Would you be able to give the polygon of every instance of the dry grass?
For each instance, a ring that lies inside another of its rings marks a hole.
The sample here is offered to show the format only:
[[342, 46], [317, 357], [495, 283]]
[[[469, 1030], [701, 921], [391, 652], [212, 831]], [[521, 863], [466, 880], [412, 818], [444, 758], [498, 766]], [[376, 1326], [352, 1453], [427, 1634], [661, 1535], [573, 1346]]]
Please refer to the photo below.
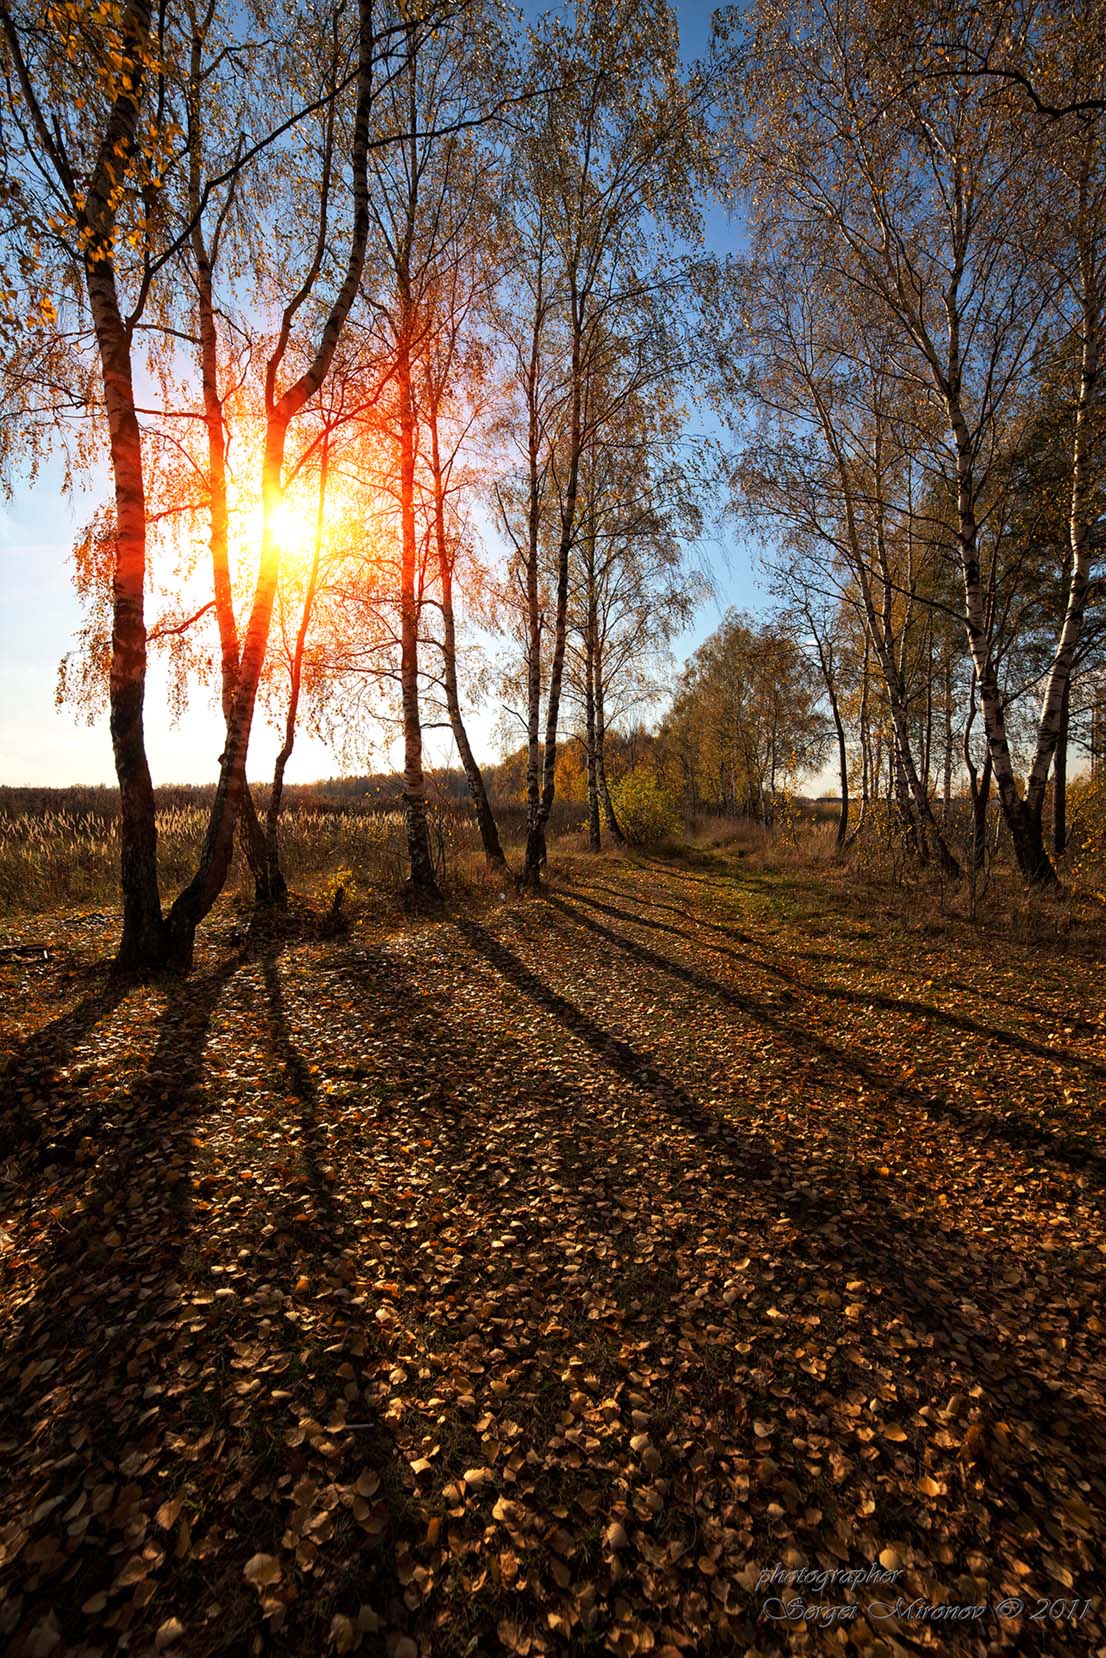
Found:
[[[91, 905], [113, 905], [117, 902], [120, 856], [118, 819], [103, 813], [49, 810], [0, 818], [0, 914], [15, 915]], [[341, 878], [349, 889], [399, 889], [405, 870], [405, 844], [402, 814], [396, 811], [357, 813], [291, 807], [282, 820], [282, 857], [291, 886], [311, 893]], [[158, 853], [163, 892], [174, 893], [194, 870], [207, 820], [207, 808], [197, 805], [168, 807], [158, 812]], [[454, 812], [431, 814], [435, 860], [447, 881], [455, 874], [473, 880], [472, 865], [482, 863], [478, 831], [470, 818]], [[248, 893], [252, 883], [242, 852], [237, 848], [226, 892], [232, 897]]]
[[[779, 892], [798, 882], [827, 906], [878, 913], [924, 933], [969, 926], [1025, 945], [1098, 954], [1103, 944], [1103, 902], [1093, 883], [1084, 879], [1085, 861], [1059, 894], [1027, 893], [1001, 853], [977, 881], [950, 882], [931, 866], [919, 866], [898, 838], [873, 821], [866, 825], [843, 860], [836, 854], [835, 817], [794, 812], [771, 828], [746, 819], [719, 816], [696, 819], [686, 837], [665, 849], [672, 858], [723, 855], [752, 882]], [[0, 814], [0, 916], [17, 917], [84, 908], [116, 909], [118, 901], [119, 835], [112, 791], [83, 791], [75, 808], [29, 799]], [[336, 805], [292, 803], [282, 817], [282, 855], [290, 887], [307, 896], [327, 899], [340, 884], [353, 907], [374, 911], [396, 908], [407, 868], [403, 815], [398, 809], [358, 810]], [[487, 869], [475, 821], [466, 806], [447, 804], [430, 808], [431, 834], [439, 879], [454, 899], [476, 901], [497, 896], [503, 881]], [[157, 817], [162, 891], [171, 896], [188, 880], [195, 866], [209, 811], [199, 792], [172, 791]], [[579, 808], [559, 806], [549, 844], [554, 855], [588, 858], [586, 831], [579, 824]], [[505, 851], [512, 869], [522, 867], [525, 812], [509, 805], [498, 813]], [[232, 903], [252, 897], [252, 880], [241, 851], [236, 851], [225, 895]]]
[[[32, 800], [15, 802], [22, 809], [0, 811], [0, 916], [16, 916], [92, 907], [114, 908], [118, 902], [120, 850], [119, 827], [113, 791], [81, 791], [79, 807]], [[328, 895], [341, 884], [348, 898], [392, 902], [401, 890], [408, 866], [403, 814], [398, 808], [366, 810], [292, 803], [281, 818], [281, 858], [290, 887], [307, 895]], [[429, 815], [433, 853], [440, 882], [451, 892], [477, 894], [499, 888], [501, 881], [487, 870], [477, 826], [467, 805], [432, 805]], [[172, 801], [158, 810], [158, 857], [163, 895], [172, 896], [193, 874], [208, 819], [208, 803], [197, 793], [197, 798]], [[507, 858], [514, 868], [522, 867], [524, 811], [510, 806], [500, 812], [500, 829]], [[252, 879], [241, 849], [236, 848], [225, 895], [233, 901], [252, 895]], [[580, 839], [577, 808], [555, 810], [550, 845], [573, 844]]]
[[[830, 913], [873, 916], [910, 934], [929, 937], [944, 935], [951, 947], [968, 932], [1043, 951], [1101, 958], [1106, 940], [1106, 908], [1101, 893], [1101, 873], [1088, 881], [1086, 865], [1067, 860], [1060, 870], [1065, 884], [1055, 891], [1027, 891], [1001, 844], [985, 871], [972, 880], [950, 881], [933, 865], [920, 865], [899, 839], [871, 822], [842, 857], [837, 853], [834, 818], [804, 817], [771, 830], [748, 820], [715, 817], [695, 822], [688, 844], [672, 851], [692, 859], [733, 858], [734, 877], [809, 920]], [[957, 853], [967, 862], [965, 848], [957, 846]]]

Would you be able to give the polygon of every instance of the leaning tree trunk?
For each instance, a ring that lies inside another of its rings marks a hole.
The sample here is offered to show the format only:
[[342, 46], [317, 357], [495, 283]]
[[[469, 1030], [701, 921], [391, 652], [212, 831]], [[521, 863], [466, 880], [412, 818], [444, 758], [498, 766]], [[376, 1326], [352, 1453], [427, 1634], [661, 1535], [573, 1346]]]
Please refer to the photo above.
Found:
[[530, 551], [527, 564], [527, 598], [528, 620], [527, 645], [527, 830], [522, 883], [536, 890], [540, 882], [540, 873], [546, 858], [544, 823], [541, 812], [540, 678], [541, 670], [541, 616], [538, 598], [537, 550], [536, 545]]
[[115, 499], [115, 541], [109, 693], [111, 741], [120, 794], [120, 827], [123, 928], [115, 964], [120, 971], [143, 971], [158, 967], [164, 959], [165, 938], [158, 879], [155, 801], [144, 742], [144, 701], [147, 649], [144, 603], [147, 533], [142, 445], [134, 392], [130, 334], [120, 311], [114, 260], [119, 191], [117, 177], [135, 152], [152, 18], [151, 0], [130, 0], [121, 21], [124, 72], [120, 77], [79, 218], [85, 241], [83, 273], [102, 375]]
[[418, 690], [418, 627], [420, 607], [416, 590], [418, 564], [415, 513], [415, 455], [416, 423], [410, 359], [410, 314], [407, 302], [402, 307], [401, 336], [397, 358], [397, 389], [399, 401], [399, 426], [402, 548], [401, 563], [401, 693], [404, 740], [403, 792], [409, 869], [406, 891], [409, 901], [417, 907], [436, 906], [442, 899], [435, 877], [430, 844], [424, 781], [421, 721]]
[[845, 729], [841, 717], [836, 691], [830, 690], [831, 710], [837, 738], [839, 771], [841, 796], [835, 842], [838, 855], [842, 852], [847, 842], [850, 807], [848, 758]]
[[927, 861], [927, 845], [916, 816], [907, 774], [907, 765], [910, 758], [908, 733], [905, 738], [894, 715], [890, 736], [889, 769], [889, 786], [897, 812], [902, 833], [912, 854], [923, 864]]
[[329, 466], [329, 427], [324, 433], [320, 464], [319, 489], [312, 560], [291, 662], [289, 693], [282, 744], [275, 761], [272, 785], [263, 835], [263, 865], [257, 884], [257, 896], [261, 902], [279, 905], [286, 901], [288, 890], [280, 859], [279, 828], [285, 773], [294, 747], [307, 635], [311, 622], [318, 585], [322, 547]]
[[861, 787], [859, 815], [842, 849], [847, 850], [857, 838], [866, 820], [869, 806], [871, 764], [868, 707], [870, 671], [870, 643], [866, 634], [862, 667], [861, 692], [859, 711], [859, 741], [861, 768]]
[[537, 889], [546, 857], [545, 833], [541, 812], [541, 762], [540, 731], [542, 619], [539, 601], [539, 565], [542, 495], [540, 457], [543, 434], [539, 406], [539, 388], [542, 335], [545, 314], [542, 246], [539, 240], [533, 320], [525, 380], [528, 417], [528, 489], [526, 560], [527, 674], [527, 825], [522, 884]]
[[468, 786], [488, 867], [497, 875], [509, 875], [495, 817], [487, 793], [481, 769], [470, 744], [461, 709], [458, 688], [455, 619], [453, 600], [453, 560], [450, 554], [445, 519], [445, 484], [440, 454], [437, 409], [431, 405], [429, 416], [435, 513], [435, 529], [443, 624], [442, 654], [444, 683], [449, 720]]
[[1064, 688], [1060, 730], [1057, 739], [1053, 766], [1052, 856], [1058, 860], [1065, 856], [1067, 840], [1067, 779], [1070, 707], [1070, 678]]
[[[618, 820], [609, 789], [605, 757], [605, 747], [607, 731], [606, 723], [602, 639], [597, 637], [595, 671], [596, 763], [600, 795], [608, 830], [616, 844], [621, 846], [625, 844], [625, 837]], [[691, 791], [694, 798], [694, 784]]]
[[[556, 601], [553, 650], [551, 661], [542, 757], [542, 780], [537, 829], [537, 842], [540, 846], [542, 864], [545, 858], [545, 834], [555, 795], [555, 776], [560, 700], [562, 688], [567, 635], [568, 570], [571, 533], [563, 531], [558, 556]], [[541, 866], [530, 866], [531, 843], [528, 837], [526, 866], [524, 872], [525, 883], [534, 887], [540, 883]], [[574, 504], [575, 496], [573, 490], [571, 497]]]
[[542, 760], [542, 786], [535, 835], [528, 834], [523, 880], [526, 885], [535, 888], [540, 885], [541, 863], [532, 862], [532, 851], [540, 847], [542, 863], [545, 856], [545, 834], [555, 795], [555, 775], [559, 714], [566, 646], [570, 556], [576, 533], [576, 512], [582, 439], [582, 400], [579, 326], [574, 326], [571, 369], [572, 383], [568, 473], [566, 489], [561, 508], [556, 574], [556, 599], [553, 650], [551, 659]]
[[837, 741], [841, 797], [836, 836], [836, 849], [839, 856], [845, 846], [848, 834], [850, 802], [849, 797], [849, 777], [846, 735], [841, 715], [834, 668], [832, 644], [825, 645], [815, 626], [812, 612], [808, 608], [805, 619], [814, 639], [822, 675], [830, 705]]
[[[1104, 321], [1100, 243], [1102, 230], [1088, 192], [1098, 137], [1093, 126], [1088, 128], [1079, 183], [1079, 210], [1077, 224], [1078, 265], [1081, 303], [1080, 328], [1082, 344], [1073, 438], [1068, 526], [1069, 557], [1067, 602], [1056, 650], [1043, 698], [1036, 750], [1026, 789], [1026, 810], [1040, 824], [1049, 766], [1055, 756], [1059, 784], [1061, 744], [1066, 751], [1071, 676], [1083, 627], [1091, 581], [1092, 523], [1096, 515], [1092, 420], [1099, 397], [1100, 351]], [[1057, 879], [1046, 857], [1045, 862], [1053, 881]], [[1066, 831], [1061, 819], [1061, 842]]]
[[944, 682], [943, 711], [942, 823], [944, 831], [948, 832], [952, 814], [951, 802], [952, 797], [953, 747], [953, 722], [952, 664], [947, 658]]
[[992, 774], [991, 752], [987, 751], [978, 780], [974, 769], [971, 774], [973, 818], [972, 823], [972, 855], [973, 865], [976, 870], [982, 870], [986, 864], [987, 820]]
[[596, 669], [594, 595], [589, 571], [589, 589], [585, 644], [585, 742], [587, 789], [589, 850], [596, 853], [601, 850], [597, 756], [597, 730], [595, 688], [595, 673]]

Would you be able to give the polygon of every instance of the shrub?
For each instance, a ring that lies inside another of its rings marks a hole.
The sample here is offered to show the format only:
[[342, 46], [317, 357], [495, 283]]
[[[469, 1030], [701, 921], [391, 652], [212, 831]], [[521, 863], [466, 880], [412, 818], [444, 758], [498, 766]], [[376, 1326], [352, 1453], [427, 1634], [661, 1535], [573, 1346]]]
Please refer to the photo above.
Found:
[[1106, 779], [1084, 775], [1072, 780], [1068, 791], [1069, 841], [1066, 861], [1067, 871], [1073, 886], [1100, 899], [1106, 899]]
[[670, 789], [659, 780], [653, 771], [645, 768], [635, 768], [617, 781], [611, 791], [616, 816], [626, 838], [631, 844], [650, 845], [660, 842], [675, 832], [681, 823], [676, 798]]

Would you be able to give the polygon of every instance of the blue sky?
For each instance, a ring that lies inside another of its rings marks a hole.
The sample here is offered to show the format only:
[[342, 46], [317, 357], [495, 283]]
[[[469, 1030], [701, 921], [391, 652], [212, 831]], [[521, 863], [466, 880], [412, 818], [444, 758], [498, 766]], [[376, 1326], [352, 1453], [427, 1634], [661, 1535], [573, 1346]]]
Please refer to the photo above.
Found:
[[[114, 782], [114, 772], [105, 710], [91, 726], [55, 702], [58, 662], [73, 644], [82, 614], [72, 586], [70, 556], [75, 533], [109, 491], [104, 467], [87, 477], [73, 499], [65, 497], [60, 459], [44, 464], [33, 486], [17, 487], [13, 499], [0, 503], [0, 574], [5, 602], [0, 613], [0, 783], [57, 786]], [[213, 781], [222, 744], [221, 721], [205, 693], [196, 694], [179, 723], [169, 715], [166, 680], [154, 665], [147, 690], [147, 745], [155, 784]], [[675, 653], [680, 660], [713, 629], [728, 605], [755, 610], [765, 605], [749, 548], [731, 530], [702, 549], [716, 578], [717, 597], [703, 608], [695, 624], [676, 642]], [[344, 766], [326, 745], [302, 732], [288, 771], [289, 782], [304, 782], [338, 773]], [[683, 52], [690, 60], [706, 49], [712, 7], [684, 0], [677, 4]], [[278, 742], [260, 715], [251, 743], [250, 774], [259, 778], [270, 776]], [[714, 206], [707, 215], [707, 242], [722, 253], [738, 246], [741, 230]], [[493, 736], [499, 709], [490, 706], [473, 715], [471, 736], [481, 758], [496, 758]], [[452, 763], [451, 743], [438, 742], [427, 757], [435, 765]]]

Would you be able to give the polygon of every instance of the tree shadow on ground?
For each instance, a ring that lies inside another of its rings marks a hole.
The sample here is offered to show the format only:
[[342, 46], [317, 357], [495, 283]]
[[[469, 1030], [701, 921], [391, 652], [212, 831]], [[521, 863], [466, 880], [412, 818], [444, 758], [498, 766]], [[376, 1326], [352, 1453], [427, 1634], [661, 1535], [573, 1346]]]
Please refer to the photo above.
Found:
[[[8, 1406], [0, 1420], [8, 1489], [36, 1493], [34, 1507], [70, 1502], [94, 1488], [112, 1494], [74, 1544], [55, 1535], [56, 1517], [37, 1524], [6, 1572], [13, 1591], [2, 1632], [15, 1653], [47, 1616], [70, 1651], [92, 1632], [152, 1649], [153, 1629], [174, 1612], [191, 1631], [189, 1652], [214, 1655], [247, 1648], [257, 1626], [257, 1595], [241, 1573], [254, 1553], [280, 1554], [286, 1528], [300, 1512], [315, 1550], [322, 1550], [321, 1497], [304, 1511], [277, 1482], [289, 1469], [315, 1474], [320, 1492], [352, 1465], [380, 1469], [380, 1491], [366, 1504], [371, 1527], [358, 1529], [344, 1502], [328, 1520], [330, 1546], [342, 1559], [329, 1581], [341, 1590], [380, 1593], [388, 1520], [378, 1512], [388, 1481], [389, 1442], [372, 1406], [358, 1400], [359, 1430], [288, 1448], [289, 1425], [320, 1410], [313, 1391], [328, 1377], [340, 1393], [334, 1349], [350, 1322], [342, 1280], [350, 1244], [321, 1168], [317, 1092], [286, 1019], [275, 943], [266, 929], [215, 970], [165, 982], [154, 1053], [100, 1112], [92, 1147], [50, 1165], [50, 1204], [62, 1216], [38, 1251], [36, 1288], [16, 1311], [7, 1331]], [[309, 1204], [297, 1217], [292, 1258], [279, 1228], [265, 1227], [273, 1195], [259, 1186], [248, 1205], [202, 1149], [205, 1139], [235, 1116], [235, 1075], [223, 1076], [209, 1063], [208, 1043], [215, 1012], [267, 1032], [286, 1098], [298, 1115]], [[270, 1593], [269, 1650], [292, 1653], [326, 1648], [328, 1604], [296, 1603], [287, 1580]], [[294, 1323], [295, 1285], [308, 1264], [319, 1303]], [[184, 1503], [169, 1535], [160, 1533], [153, 1516], [175, 1491]], [[383, 1590], [405, 1611], [391, 1571]], [[99, 1595], [108, 1601], [98, 1614], [80, 1610]], [[357, 1342], [364, 1366], [373, 1364], [372, 1345]], [[172, 1602], [157, 1585], [172, 1576]]]
[[[769, 972], [779, 971], [770, 960], [770, 949], [764, 940], [732, 923], [713, 922], [699, 915], [691, 916], [687, 907], [661, 903], [643, 896], [635, 891], [581, 880], [574, 875], [560, 890], [575, 896], [579, 891], [603, 893], [622, 901], [675, 914], [686, 922], [693, 919], [695, 928], [738, 942], [761, 953], [758, 958], [749, 958], [752, 965], [757, 965]], [[826, 952], [798, 948], [790, 939], [785, 949], [788, 959], [816, 962], [828, 962], [840, 967], [850, 966], [860, 969], [871, 969], [872, 960], [838, 951]], [[704, 939], [709, 948], [717, 948]]]
[[[892, 1541], [953, 1576], [982, 1548], [995, 1591], [1016, 1558], [1045, 1580], [1057, 1559], [1080, 1594], [1092, 1592], [1086, 1551], [1055, 1518], [1082, 1488], [1099, 1508], [1106, 1453], [1086, 1317], [1091, 1269], [1062, 1252], [1022, 1258], [1059, 1344], [1048, 1349], [1012, 1316], [1006, 1241], [973, 1231], [978, 1216], [923, 1208], [839, 1148], [766, 1111], [736, 1121], [706, 1103], [711, 1054], [663, 1059], [616, 1025], [643, 979], [694, 996], [705, 1033], [732, 1017], [735, 1054], [750, 1020], [798, 1059], [812, 1057], [842, 1097], [861, 1079], [875, 1096], [862, 1111], [944, 1107], [803, 1028], [802, 1012], [764, 1003], [557, 900], [517, 939], [539, 911], [426, 928], [363, 947], [314, 948], [309, 930], [254, 929], [237, 958], [165, 992], [155, 1056], [103, 1122], [98, 1160], [60, 1168], [55, 1192], [36, 1191], [36, 1217], [62, 1199], [34, 1299], [18, 1309], [4, 1367], [14, 1405], [3, 1445], [26, 1512], [60, 1499], [32, 1528], [36, 1550], [57, 1532], [60, 1555], [19, 1553], [8, 1573], [28, 1597], [12, 1628], [21, 1641], [36, 1606], [56, 1604], [66, 1637], [152, 1646], [152, 1629], [173, 1612], [188, 1625], [190, 1658], [262, 1647], [279, 1655], [327, 1651], [330, 1614], [367, 1602], [442, 1658], [495, 1650], [500, 1616], [546, 1638], [546, 1613], [590, 1587], [598, 1610], [558, 1650], [587, 1650], [625, 1624], [622, 1596], [662, 1611], [690, 1652], [731, 1652], [769, 1639], [733, 1577], [751, 1558], [769, 1563], [786, 1546], [816, 1560], [836, 1525], [860, 1563]], [[1006, 1423], [1001, 1457], [981, 1472], [938, 1447], [942, 1533], [915, 1489], [939, 1404], [959, 1389], [986, 1427]], [[263, 1624], [241, 1568], [256, 1550], [284, 1560], [282, 1624]], [[87, 1482], [112, 1487], [111, 1502], [71, 1546], [58, 1523]], [[668, 1492], [656, 1512], [654, 1479], [631, 1448], [633, 1398], [642, 1401]], [[875, 1397], [911, 1429], [904, 1448], [855, 1439]], [[616, 1577], [601, 1539], [617, 1504], [650, 1553], [626, 1554]], [[359, 1532], [342, 1492], [365, 1461], [381, 1479]], [[444, 1521], [442, 1490], [488, 1462], [495, 1472]], [[144, 1579], [114, 1591], [115, 1574], [147, 1546], [168, 1548]], [[863, 1321], [817, 1299], [863, 1279]], [[683, 1563], [716, 1546], [713, 1600]], [[167, 1534], [150, 1517], [175, 1492], [185, 1505]], [[78, 1608], [107, 1585], [109, 1626]], [[493, 1516], [499, 1494], [509, 1499], [518, 1543]], [[1024, 1631], [1019, 1650], [1045, 1652], [1047, 1632]], [[19, 1387], [29, 1353], [55, 1361]], [[773, 1432], [768, 1456], [751, 1423], [762, 1415]], [[426, 1449], [431, 1465], [420, 1488], [410, 1462]], [[152, 1601], [136, 1604], [143, 1582], [166, 1580]], [[74, 1224], [67, 1198], [96, 1199]], [[818, 1440], [845, 1459], [834, 1473]], [[503, 1552], [520, 1576], [500, 1577]]]
[[[960, 1235], [954, 1224], [936, 1234], [931, 1218], [889, 1198], [885, 1184], [862, 1170], [835, 1165], [832, 1172], [810, 1166], [800, 1150], [785, 1162], [743, 1124], [733, 1123], [700, 1105], [645, 1052], [602, 1028], [591, 1015], [553, 988], [486, 929], [473, 922], [456, 921], [455, 926], [474, 951], [635, 1088], [643, 1090], [699, 1142], [708, 1159], [701, 1176], [709, 1187], [711, 1164], [728, 1166], [740, 1179], [738, 1193], [758, 1193], [768, 1211], [785, 1211], [796, 1225], [795, 1259], [827, 1286], [849, 1277], [880, 1286], [891, 1296], [908, 1327], [920, 1333], [933, 1354], [968, 1372], [996, 1417], [1015, 1418], [1022, 1435], [1009, 1455], [1003, 1500], [1013, 1502], [1046, 1532], [1054, 1498], [1047, 1480], [1062, 1466], [1071, 1489], [1089, 1475], [1100, 1485], [1106, 1472], [1106, 1417], [1053, 1374], [1040, 1374], [1028, 1361], [1016, 1337], [1001, 1334], [1002, 1309], [993, 1322], [982, 1305], [976, 1318], [965, 1314], [966, 1297], [985, 1302], [999, 1262], [989, 1263], [973, 1238]], [[773, 1018], [775, 1029], [802, 1050], [811, 1047], [810, 1035]], [[643, 952], [647, 966], [660, 966], [653, 952]], [[1062, 1268], [1054, 1292], [1063, 1294]]]
[[[811, 1054], [845, 1080], [858, 1080], [874, 1090], [888, 1093], [932, 1119], [945, 1121], [986, 1141], [1000, 1139], [1021, 1152], [1039, 1152], [1081, 1174], [1091, 1175], [1099, 1186], [1106, 1188], [1106, 1155], [1080, 1139], [1041, 1127], [1020, 1117], [1000, 1116], [986, 1108], [975, 1109], [946, 1098], [935, 1099], [902, 1077], [883, 1073], [863, 1059], [855, 1047], [839, 1048], [802, 1025], [790, 1024], [775, 1008], [719, 982], [711, 976], [631, 940], [576, 910], [563, 900], [551, 896], [550, 901], [580, 925], [650, 969], [657, 970], [719, 1000], [789, 1041], [796, 1048]], [[1033, 1043], [1027, 1051], [1051, 1060], [1065, 1061], [1096, 1074], [1105, 1074], [1102, 1067]], [[879, 999], [866, 994], [819, 988], [812, 993], [868, 1006]], [[884, 1000], [891, 1011], [924, 1014], [942, 1022], [942, 1012], [923, 1005]], [[973, 1033], [991, 1041], [1009, 1035], [947, 1016], [944, 1021], [959, 1029], [968, 1023]], [[1024, 1039], [1010, 1037], [1011, 1047], [1024, 1048]]]
[[[730, 950], [709, 941], [702, 941], [708, 950], [722, 954], [785, 981], [796, 990], [817, 998], [840, 1001], [860, 1007], [877, 1007], [896, 1014], [918, 1016], [955, 1030], [1012, 1048], [1020, 1052], [1106, 1079], [1106, 1066], [1066, 1049], [1037, 1042], [1017, 1032], [986, 1024], [929, 1003], [888, 996], [873, 989], [851, 990], [841, 986], [803, 980], [785, 969]], [[568, 896], [576, 903], [595, 909], [629, 925], [663, 931], [694, 945], [701, 942], [692, 933], [668, 924], [634, 916], [632, 912], [602, 903], [573, 891]], [[716, 995], [725, 988], [712, 981]]]
[[[54, 1090], [60, 1068], [68, 1062], [83, 1040], [100, 1024], [108, 1020], [129, 992], [130, 986], [101, 968], [89, 973], [92, 983], [75, 1007], [65, 1011], [17, 1045], [7, 1061], [0, 1076], [7, 1103], [0, 1131], [0, 1157], [18, 1153], [23, 1147], [70, 1133], [53, 1124], [42, 1096]], [[30, 1104], [25, 1097], [28, 1093], [39, 1098]], [[96, 1112], [88, 1115], [94, 1121]]]

